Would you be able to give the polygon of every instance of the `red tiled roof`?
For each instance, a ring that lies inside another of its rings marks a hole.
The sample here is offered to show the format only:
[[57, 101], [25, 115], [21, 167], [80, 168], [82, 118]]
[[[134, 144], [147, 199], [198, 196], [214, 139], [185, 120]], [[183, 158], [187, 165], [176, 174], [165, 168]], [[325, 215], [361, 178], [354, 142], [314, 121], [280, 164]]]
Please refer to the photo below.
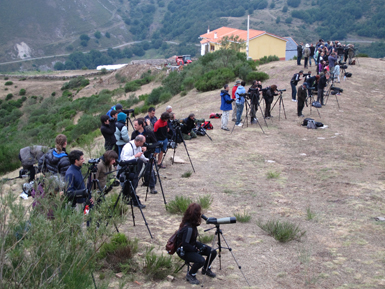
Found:
[[[245, 41], [247, 40], [247, 30], [243, 30], [232, 28], [226, 27], [222, 27], [199, 36], [203, 39], [200, 43], [203, 44], [207, 42], [210, 42], [219, 43], [224, 36], [228, 36], [230, 37], [232, 35], [237, 36], [241, 39]], [[287, 41], [286, 39], [264, 31], [249, 29], [249, 39], [252, 39], [265, 34], [278, 38], [282, 40]], [[215, 36], [216, 33], [216, 38]]]

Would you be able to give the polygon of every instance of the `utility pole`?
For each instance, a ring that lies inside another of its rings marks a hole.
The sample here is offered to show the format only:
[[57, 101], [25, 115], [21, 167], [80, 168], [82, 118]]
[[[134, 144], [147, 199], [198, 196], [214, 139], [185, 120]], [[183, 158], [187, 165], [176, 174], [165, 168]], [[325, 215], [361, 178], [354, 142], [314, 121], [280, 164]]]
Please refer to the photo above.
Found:
[[249, 16], [248, 14], [247, 23], [247, 39], [246, 48], [247, 60], [249, 57]]

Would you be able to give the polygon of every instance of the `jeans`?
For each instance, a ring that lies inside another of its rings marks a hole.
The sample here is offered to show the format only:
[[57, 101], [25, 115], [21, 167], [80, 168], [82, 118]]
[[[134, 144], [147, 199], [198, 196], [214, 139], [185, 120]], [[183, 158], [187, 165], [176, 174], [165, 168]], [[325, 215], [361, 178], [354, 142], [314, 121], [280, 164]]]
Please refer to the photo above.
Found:
[[312, 58], [310, 55], [309, 60], [309, 64], [311, 67], [312, 63], [311, 62]]
[[298, 55], [300, 56], [297, 56], [297, 65], [301, 65], [301, 63], [302, 55]]
[[222, 129], [226, 129], [228, 125], [228, 121], [230, 112], [228, 109], [227, 111], [223, 111], [221, 119], [221, 127]]
[[236, 118], [236, 125], [238, 125], [241, 121], [241, 117], [243, 112], [244, 104], [238, 104], [237, 102], [236, 107], [237, 107]]
[[292, 92], [292, 99], [295, 100], [296, 100], [296, 96], [297, 92], [296, 86], [293, 82], [289, 83], [291, 84]]
[[232, 120], [236, 120], [236, 116], [237, 108], [235, 101], [233, 103], [232, 119]]
[[[185, 252], [185, 254], [183, 257], [179, 256], [182, 259], [188, 262], [194, 263], [191, 267], [190, 272], [189, 270], [190, 275], [192, 274], [196, 274], [199, 269], [204, 265], [204, 269], [208, 269], [215, 258], [217, 254], [216, 250], [212, 250], [212, 248], [199, 242], [196, 242], [196, 246], [200, 251], [200, 253], [196, 252]], [[208, 257], [206, 259], [206, 261], [202, 256], [202, 255], [206, 256], [210, 255], [210, 251], [211, 253], [210, 261]]]
[[308, 67], [308, 63], [309, 57], [305, 57], [304, 60], [304, 68], [307, 68]]

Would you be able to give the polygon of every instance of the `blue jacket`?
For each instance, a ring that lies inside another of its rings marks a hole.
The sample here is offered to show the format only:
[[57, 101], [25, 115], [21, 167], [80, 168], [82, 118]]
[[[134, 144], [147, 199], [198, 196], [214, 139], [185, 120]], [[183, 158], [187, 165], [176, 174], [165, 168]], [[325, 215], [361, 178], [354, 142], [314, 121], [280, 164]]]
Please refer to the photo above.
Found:
[[[83, 178], [81, 172], [81, 168], [77, 166], [73, 165], [70, 165], [70, 166], [66, 172], [65, 176], [65, 180], [68, 186], [66, 191], [75, 191], [85, 189], [85, 186]], [[77, 203], [81, 203], [85, 202], [85, 199], [80, 198], [76, 200]]]
[[241, 94], [246, 93], [246, 91], [244, 87], [242, 86], [238, 86], [238, 87], [235, 93], [236, 99], [236, 104], [244, 104], [245, 100], [245, 98], [243, 95], [242, 97], [238, 95]]
[[221, 103], [220, 110], [225, 111], [233, 110], [232, 109], [232, 101], [231, 97], [228, 92], [229, 91], [223, 90], [222, 90], [220, 94], [221, 96]]

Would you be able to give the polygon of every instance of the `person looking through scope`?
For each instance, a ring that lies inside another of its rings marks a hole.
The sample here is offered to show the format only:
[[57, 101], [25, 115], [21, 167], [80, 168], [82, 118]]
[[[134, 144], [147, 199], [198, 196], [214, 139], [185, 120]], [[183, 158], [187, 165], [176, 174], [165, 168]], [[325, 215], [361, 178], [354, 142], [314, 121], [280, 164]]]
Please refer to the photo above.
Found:
[[[121, 162], [137, 159], [136, 169], [134, 173], [134, 177], [132, 183], [134, 190], [136, 190], [138, 183], [138, 178], [140, 171], [143, 167], [143, 163], [146, 163], [150, 160], [144, 156], [143, 152], [147, 150], [143, 146], [146, 141], [145, 136], [141, 135], [137, 135], [135, 139], [129, 142], [123, 147], [121, 155]], [[143, 208], [147, 207], [141, 203], [138, 197], [136, 198], [132, 195], [133, 204], [134, 206]], [[133, 191], [132, 194], [136, 194]]]
[[[145, 136], [147, 144], [148, 143], [157, 143], [157, 140], [153, 132], [147, 128], [146, 130], [145, 126], [146, 122], [145, 122], [144, 118], [139, 118], [134, 120], [134, 123], [133, 121], [135, 131], [131, 134], [131, 139], [135, 139], [138, 135], [142, 135]], [[155, 175], [155, 170], [150, 168], [151, 167], [147, 167], [145, 174], [145, 182], [149, 184], [151, 194], [157, 194], [157, 191], [155, 189], [156, 180]], [[151, 154], [147, 149], [144, 153], [145, 158], [150, 158]], [[143, 147], [146, 147], [146, 144], [144, 144]], [[151, 176], [149, 176], [150, 172], [151, 170]]]
[[161, 148], [156, 148], [156, 153], [158, 153], [158, 163], [157, 163], [160, 168], [166, 168], [162, 163], [163, 155], [166, 151], [167, 150], [168, 138], [167, 139], [169, 130], [168, 121], [170, 118], [170, 114], [166, 112], [165, 112], [161, 114], [161, 118], [155, 123], [154, 127], [154, 131], [156, 138], [158, 141], [163, 143], [163, 147]]
[[275, 95], [279, 95], [277, 93], [277, 86], [275, 85], [271, 85], [270, 87], [266, 88], [266, 92], [263, 96], [265, 100], [265, 118], [269, 119], [272, 117], [271, 114], [271, 103], [273, 102], [274, 98]]
[[196, 123], [195, 114], [191, 113], [188, 117], [183, 120], [183, 125], [181, 130], [183, 137], [184, 140], [190, 140], [193, 138], [197, 138], [197, 134], [192, 129], [196, 127]]
[[[211, 265], [217, 254], [216, 250], [212, 250], [212, 248], [197, 241], [198, 232], [197, 228], [201, 223], [202, 210], [200, 205], [196, 203], [191, 203], [185, 212], [181, 224], [180, 222], [179, 231], [177, 237], [177, 244], [180, 244], [176, 252], [180, 258], [188, 262], [194, 263], [191, 267], [190, 271], [186, 273], [186, 280], [191, 284], [200, 284], [196, 277], [196, 274], [201, 267], [202, 269], [202, 274], [206, 275], [213, 278], [217, 275], [211, 271]], [[203, 255], [208, 257], [205, 259], [201, 256]]]
[[118, 158], [118, 154], [114, 151], [113, 150], [109, 150], [105, 152], [101, 158], [101, 160], [98, 164], [97, 167], [97, 171], [95, 177], [99, 182], [101, 188], [103, 189], [105, 186], [107, 182], [107, 178], [108, 174], [112, 171], [112, 166], [115, 165]]
[[105, 141], [104, 147], [106, 151], [111, 150], [115, 147], [116, 143], [115, 132], [116, 131], [115, 122], [110, 122], [110, 118], [106, 115], [102, 115], [100, 118], [101, 122], [101, 126], [100, 129]]
[[249, 88], [248, 92], [250, 95], [250, 113], [249, 113], [251, 120], [251, 124], [256, 124], [257, 122], [256, 111], [257, 113], [259, 102], [260, 96], [260, 92], [262, 89], [261, 81], [259, 81], [255, 80], [254, 82], [253, 80], [253, 85]]
[[118, 152], [119, 160], [123, 148], [125, 144], [129, 142], [130, 140], [128, 133], [128, 130], [125, 124], [127, 116], [125, 113], [121, 112], [118, 115], [116, 125], [115, 136], [116, 140], [116, 144], [118, 148]]
[[117, 105], [111, 107], [110, 110], [105, 114], [109, 117], [113, 117], [111, 115], [111, 112], [115, 110], [116, 111], [119, 113], [122, 112], [123, 108], [123, 106], [122, 105], [118, 103], [119, 104], [115, 104]]

